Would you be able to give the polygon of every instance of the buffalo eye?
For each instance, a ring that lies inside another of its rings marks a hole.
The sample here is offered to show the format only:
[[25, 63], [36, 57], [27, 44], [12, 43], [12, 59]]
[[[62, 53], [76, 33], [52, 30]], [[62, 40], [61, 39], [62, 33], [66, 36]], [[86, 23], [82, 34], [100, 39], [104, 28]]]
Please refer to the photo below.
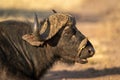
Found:
[[65, 28], [63, 35], [64, 39], [68, 40], [72, 37], [73, 33], [73, 30], [71, 28], [67, 28], [66, 30]]

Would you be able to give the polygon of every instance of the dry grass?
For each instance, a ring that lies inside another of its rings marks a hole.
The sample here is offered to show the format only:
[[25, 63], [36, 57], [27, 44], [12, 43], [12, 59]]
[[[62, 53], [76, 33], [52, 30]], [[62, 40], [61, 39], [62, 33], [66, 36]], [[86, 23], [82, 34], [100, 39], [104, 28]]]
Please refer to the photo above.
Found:
[[0, 3], [0, 8], [5, 9], [18, 9], [33, 10], [48, 10], [52, 9], [61, 10], [66, 10], [70, 11], [77, 8], [79, 7], [77, 6], [82, 4], [84, 0], [77, 0], [71, 1], [73, 0], [8, 0], [10, 1], [6, 0], [1, 0]]

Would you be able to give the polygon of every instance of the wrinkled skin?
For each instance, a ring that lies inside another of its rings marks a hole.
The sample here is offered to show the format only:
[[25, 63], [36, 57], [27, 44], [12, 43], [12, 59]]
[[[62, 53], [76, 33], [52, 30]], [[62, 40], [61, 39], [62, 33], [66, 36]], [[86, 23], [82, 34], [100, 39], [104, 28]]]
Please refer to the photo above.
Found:
[[[8, 72], [14, 76], [20, 75], [19, 79], [25, 80], [24, 77], [27, 78], [29, 79], [27, 80], [39, 80], [52, 65], [57, 61], [62, 59], [63, 61], [67, 62], [76, 63], [74, 62], [83, 63], [87, 63], [87, 58], [91, 57], [93, 56], [95, 52], [93, 47], [89, 41], [87, 41], [87, 44], [83, 47], [79, 53], [79, 51], [78, 49], [83, 39], [84, 40], [86, 37], [75, 27], [75, 23], [71, 26], [66, 25], [59, 30], [53, 37], [43, 42], [45, 43], [41, 46], [34, 46], [30, 44], [22, 39], [22, 36], [27, 33], [31, 33], [32, 32], [31, 25], [27, 23], [18, 21], [3, 21], [5, 22], [0, 22], [0, 65], [2, 65], [2, 67], [6, 68]], [[0, 70], [2, 70], [1, 68]], [[8, 74], [7, 75], [8, 77]]]

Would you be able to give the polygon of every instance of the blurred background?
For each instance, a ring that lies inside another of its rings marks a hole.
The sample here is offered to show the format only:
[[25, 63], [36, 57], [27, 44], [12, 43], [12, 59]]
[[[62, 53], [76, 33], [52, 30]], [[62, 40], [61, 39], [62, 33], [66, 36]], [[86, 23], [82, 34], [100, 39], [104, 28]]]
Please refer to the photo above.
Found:
[[85, 35], [86, 35], [93, 44], [95, 48], [96, 52], [95, 56], [91, 58], [87, 64], [80, 64], [76, 63], [75, 65], [70, 65], [72, 66], [62, 63], [57, 62], [53, 68], [41, 79], [44, 80], [120, 80], [120, 0], [0, 0], [0, 21], [8, 20], [12, 19], [15, 20], [28, 21], [32, 21], [33, 19], [33, 14], [35, 11], [38, 15], [40, 20], [52, 14], [52, 9], [54, 9], [58, 12], [67, 13], [72, 14], [76, 19], [77, 23], [76, 25], [79, 30]]

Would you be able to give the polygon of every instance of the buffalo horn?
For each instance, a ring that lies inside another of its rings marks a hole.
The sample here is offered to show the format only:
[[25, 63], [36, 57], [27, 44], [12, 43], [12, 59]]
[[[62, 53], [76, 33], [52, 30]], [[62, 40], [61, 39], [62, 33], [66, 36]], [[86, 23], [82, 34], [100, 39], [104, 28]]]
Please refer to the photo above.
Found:
[[37, 14], [35, 12], [34, 16], [35, 14], [34, 19], [34, 24], [33, 31], [33, 35], [38, 36], [39, 36], [39, 26]]
[[52, 11], [53, 13], [57, 13], [57, 11], [53, 9]]

